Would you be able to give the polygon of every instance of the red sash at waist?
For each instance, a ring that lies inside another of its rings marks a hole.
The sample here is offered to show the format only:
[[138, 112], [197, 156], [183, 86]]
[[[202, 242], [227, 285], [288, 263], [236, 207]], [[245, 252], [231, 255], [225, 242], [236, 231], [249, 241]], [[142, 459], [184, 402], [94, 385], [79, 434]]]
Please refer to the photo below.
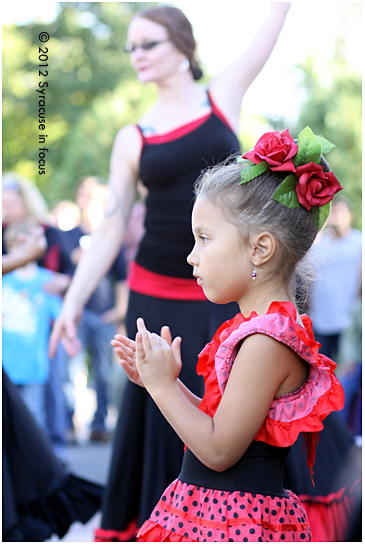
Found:
[[130, 265], [128, 277], [128, 283], [131, 290], [138, 293], [145, 295], [159, 298], [175, 300], [206, 301], [207, 299], [202, 289], [197, 283], [195, 279], [189, 279], [166, 276], [152, 272], [146, 269], [133, 261]]

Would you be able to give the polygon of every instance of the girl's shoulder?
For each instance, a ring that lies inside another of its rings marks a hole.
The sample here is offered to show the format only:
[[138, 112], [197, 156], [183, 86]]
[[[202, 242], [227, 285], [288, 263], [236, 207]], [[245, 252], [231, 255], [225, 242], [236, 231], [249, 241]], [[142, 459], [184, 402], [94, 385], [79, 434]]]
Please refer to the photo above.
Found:
[[224, 392], [237, 353], [244, 339], [248, 336], [258, 333], [267, 335], [289, 347], [308, 363], [308, 376], [303, 385], [295, 392], [274, 398], [268, 414], [255, 439], [277, 446], [289, 446], [294, 443], [300, 432], [317, 432], [324, 428], [322, 422], [331, 411], [342, 409], [344, 397], [342, 388], [334, 373], [336, 363], [319, 353], [320, 344], [314, 338], [311, 321], [307, 315], [298, 316], [295, 306], [290, 302], [273, 302], [265, 315], [252, 314], [247, 318], [240, 314], [222, 326], [217, 332], [212, 341], [201, 353], [198, 365], [198, 373], [204, 376], [206, 387], [206, 402], [209, 414], [214, 414]]
[[318, 350], [320, 345], [314, 338], [311, 321], [305, 314], [299, 315], [294, 305], [291, 301], [279, 302], [274, 301], [270, 306], [265, 315], [258, 315], [254, 312], [246, 319], [242, 314], [237, 316], [241, 317], [236, 320], [236, 327], [232, 327], [230, 323], [224, 330], [220, 336], [220, 345], [216, 357], [225, 360], [229, 359], [230, 364], [232, 365], [237, 351], [242, 341], [248, 336], [258, 333], [270, 336], [277, 341], [287, 345], [305, 361], [312, 365], [318, 364]]
[[327, 415], [334, 410], [340, 410], [343, 406], [344, 398], [342, 386], [335, 375], [336, 363], [319, 353], [320, 344], [314, 338], [311, 321], [309, 317], [305, 315], [298, 316], [295, 306], [290, 302], [273, 302], [269, 308], [267, 314], [259, 316], [253, 315], [247, 320], [242, 317], [241, 322], [236, 329], [232, 331], [220, 345], [215, 356], [215, 371], [222, 394], [238, 349], [245, 337], [257, 333], [265, 334], [288, 346], [308, 364], [308, 372], [307, 379], [297, 391], [274, 398], [266, 418], [255, 439], [277, 446], [289, 446], [294, 443], [300, 432], [317, 432], [324, 428], [322, 422]]

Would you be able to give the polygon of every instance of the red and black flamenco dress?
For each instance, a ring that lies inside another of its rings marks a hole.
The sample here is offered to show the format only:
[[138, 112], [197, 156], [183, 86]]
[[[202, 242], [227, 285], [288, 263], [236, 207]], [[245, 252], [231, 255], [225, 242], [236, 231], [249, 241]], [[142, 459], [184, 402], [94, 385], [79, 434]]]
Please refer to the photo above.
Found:
[[309, 364], [308, 376], [304, 384], [295, 392], [274, 398], [267, 416], [254, 440], [242, 458], [234, 466], [223, 472], [215, 472], [206, 467], [187, 449], [179, 477], [166, 489], [150, 517], [143, 525], [138, 535], [138, 540], [155, 542], [174, 541], [188, 542], [253, 541], [309, 541], [312, 537], [307, 515], [297, 496], [292, 492], [283, 488], [283, 475], [286, 455], [301, 432], [306, 442], [308, 464], [312, 473], [318, 432], [323, 429], [323, 421], [332, 411], [342, 409], [344, 401], [343, 390], [334, 373], [336, 365], [333, 361], [318, 353], [319, 344], [314, 339], [310, 319], [305, 315], [301, 316], [303, 327], [297, 322], [296, 309], [291, 302], [274, 302], [270, 306], [266, 315], [258, 316], [255, 312], [247, 319], [241, 313], [220, 327], [213, 339], [200, 354], [197, 368], [198, 374], [203, 375], [205, 383], [205, 394], [199, 408], [211, 417], [215, 414], [225, 388], [240, 343], [248, 336], [257, 333], [268, 335], [288, 346]]

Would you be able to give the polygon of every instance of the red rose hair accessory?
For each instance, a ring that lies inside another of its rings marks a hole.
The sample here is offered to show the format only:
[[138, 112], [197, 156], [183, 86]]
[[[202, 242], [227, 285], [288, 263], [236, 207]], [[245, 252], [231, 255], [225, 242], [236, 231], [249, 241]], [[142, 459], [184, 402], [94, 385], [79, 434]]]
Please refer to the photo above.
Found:
[[292, 157], [296, 155], [298, 147], [292, 138], [288, 129], [281, 134], [277, 131], [269, 132], [262, 135], [256, 144], [253, 150], [248, 152], [243, 155], [243, 158], [251, 161], [256, 164], [266, 161], [271, 171], [290, 171], [295, 172], [295, 168]]
[[252, 180], [269, 169], [275, 172], [287, 172], [288, 176], [283, 181], [273, 196], [276, 201], [291, 209], [302, 206], [312, 213], [313, 218], [316, 222], [319, 229], [323, 226], [330, 212], [330, 203], [337, 192], [343, 189], [333, 172], [324, 172], [324, 167], [319, 164], [323, 153], [327, 153], [336, 146], [321, 136], [314, 135], [311, 128], [307, 127], [299, 133], [297, 145], [291, 136], [288, 129], [281, 133], [277, 131], [268, 132], [261, 136], [252, 150], [244, 154], [238, 161], [244, 163], [241, 175], [241, 184]]

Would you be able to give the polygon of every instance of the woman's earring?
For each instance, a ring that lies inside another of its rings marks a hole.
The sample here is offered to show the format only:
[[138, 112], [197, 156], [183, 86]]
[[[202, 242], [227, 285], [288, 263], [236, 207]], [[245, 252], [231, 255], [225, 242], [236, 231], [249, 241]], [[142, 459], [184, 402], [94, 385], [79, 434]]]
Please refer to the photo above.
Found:
[[182, 62], [180, 63], [179, 68], [180, 72], [184, 73], [185, 72], [189, 70], [190, 66], [190, 62], [188, 58], [184, 58]]
[[258, 266], [254, 265], [254, 269], [251, 276], [252, 276], [252, 278], [254, 281], [257, 276], [257, 267]]

